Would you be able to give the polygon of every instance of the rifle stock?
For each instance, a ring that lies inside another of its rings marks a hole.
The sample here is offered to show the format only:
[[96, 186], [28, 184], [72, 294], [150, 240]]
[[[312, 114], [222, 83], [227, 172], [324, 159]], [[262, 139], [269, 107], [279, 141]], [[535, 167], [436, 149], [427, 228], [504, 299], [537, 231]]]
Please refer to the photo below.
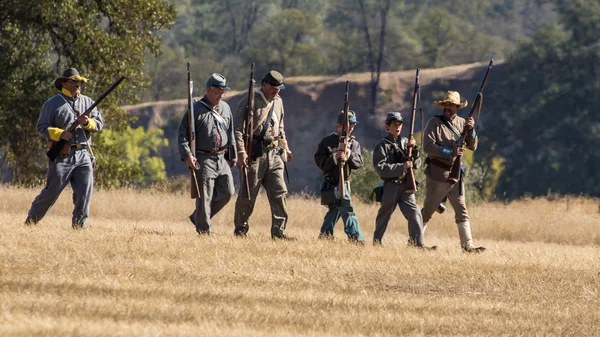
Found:
[[[413, 97], [411, 117], [410, 125], [409, 130], [408, 140], [412, 139], [414, 134], [414, 128], [416, 111], [417, 103], [417, 99], [420, 85], [419, 81], [420, 73], [420, 69], [417, 68], [416, 73], [415, 83]], [[406, 192], [411, 193], [418, 191], [414, 175], [413, 167], [407, 169], [406, 176], [406, 180], [405, 184]], [[408, 159], [414, 163], [414, 160], [412, 152], [413, 148], [412, 146], [408, 146]]]
[[[195, 123], [195, 119], [193, 105], [194, 102], [193, 97], [193, 82], [191, 79], [190, 63], [188, 61], [187, 66], [188, 94], [188, 131], [190, 150], [194, 159], [196, 156], [196, 144]], [[196, 175], [196, 169], [190, 169], [191, 189], [190, 194], [192, 199], [200, 198], [200, 193]]]
[[345, 96], [343, 113], [344, 115], [342, 126], [342, 129], [339, 136], [339, 142], [338, 149], [344, 151], [343, 158], [339, 163], [339, 183], [340, 199], [344, 197], [346, 193], [345, 188], [345, 152], [348, 145], [349, 115], [349, 102], [348, 98], [349, 90], [349, 81], [346, 81]]
[[245, 150], [248, 159], [248, 163], [244, 163], [242, 172], [243, 176], [244, 186], [246, 192], [246, 196], [249, 201], [251, 199], [250, 188], [248, 179], [247, 166], [252, 159], [252, 148], [254, 125], [254, 82], [254, 63], [251, 63], [250, 76], [248, 89], [247, 112], [244, 120], [243, 131], [243, 135], [245, 143]]
[[[489, 75], [494, 61], [495, 52], [493, 52], [490, 59], [487, 69], [479, 88], [470, 110], [468, 117], [473, 117], [474, 113], [476, 109], [481, 109], [481, 107], [483, 96], [483, 90], [487, 81]], [[461, 170], [462, 164], [462, 155], [460, 155], [455, 158], [448, 179], [449, 183], [453, 184], [457, 183], [460, 179]], [[458, 147], [462, 147], [464, 140], [467, 136], [468, 128], [465, 126], [459, 139], [458, 143]]]
[[[97, 105], [125, 79], [125, 76], [121, 76], [117, 81], [112, 84], [110, 88], [100, 95], [96, 101], [88, 108], [86, 110], [82, 115], [89, 116], [91, 112]], [[46, 153], [52, 163], [56, 158], [59, 154], [62, 149], [67, 143], [67, 141], [63, 139], [59, 139], [59, 141], [53, 143], [50, 148]], [[73, 133], [79, 124], [77, 120], [71, 124], [67, 131]]]

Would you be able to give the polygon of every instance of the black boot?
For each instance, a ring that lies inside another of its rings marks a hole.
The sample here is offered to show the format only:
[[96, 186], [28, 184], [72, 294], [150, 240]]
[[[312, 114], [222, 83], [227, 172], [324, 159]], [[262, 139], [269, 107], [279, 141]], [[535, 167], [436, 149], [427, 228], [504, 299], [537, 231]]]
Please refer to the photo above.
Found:
[[248, 222], [244, 222], [240, 227], [234, 229], [234, 236], [239, 237], [247, 237], [247, 235], [249, 228]]
[[272, 234], [271, 237], [274, 240], [292, 241], [294, 241], [298, 240], [294, 237], [289, 236], [285, 234], [277, 235]]
[[28, 226], [36, 225], [37, 223], [37, 222], [36, 220], [29, 216], [28, 215], [24, 223], [24, 224]]
[[428, 247], [424, 245], [416, 243], [413, 239], [409, 239], [407, 245], [409, 247], [413, 247], [425, 250], [432, 250], [432, 251], [437, 249], [437, 246], [434, 246]]

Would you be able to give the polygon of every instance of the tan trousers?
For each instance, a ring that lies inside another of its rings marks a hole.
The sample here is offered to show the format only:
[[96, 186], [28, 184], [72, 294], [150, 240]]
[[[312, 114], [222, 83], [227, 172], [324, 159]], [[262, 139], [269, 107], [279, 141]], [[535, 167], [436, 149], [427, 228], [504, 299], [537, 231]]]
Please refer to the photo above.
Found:
[[[426, 195], [423, 208], [422, 207], [423, 222], [425, 223], [429, 222], [443, 198], [447, 196], [455, 213], [455, 221], [457, 225], [460, 237], [462, 247], [472, 246], [472, 238], [468, 213], [464, 195], [459, 195], [459, 191], [461, 190], [459, 183], [452, 185], [446, 182], [439, 182], [427, 177], [426, 180]], [[464, 184], [462, 187], [462, 191], [464, 191]]]
[[240, 175], [240, 191], [236, 202], [234, 219], [235, 229], [234, 233], [238, 235], [245, 235], [249, 229], [248, 220], [253, 211], [256, 199], [260, 190], [261, 185], [264, 186], [269, 202], [272, 216], [271, 235], [277, 237], [282, 237], [285, 229], [288, 217], [286, 202], [287, 189], [284, 180], [284, 164], [282, 158], [277, 153], [277, 148], [266, 152], [260, 157], [255, 159], [247, 169], [251, 196], [249, 200], [247, 197], [243, 175]]

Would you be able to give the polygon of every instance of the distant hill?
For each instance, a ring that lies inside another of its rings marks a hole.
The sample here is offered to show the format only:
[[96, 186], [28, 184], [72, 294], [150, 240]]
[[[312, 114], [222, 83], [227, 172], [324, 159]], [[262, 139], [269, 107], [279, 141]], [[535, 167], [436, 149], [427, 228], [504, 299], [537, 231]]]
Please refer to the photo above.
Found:
[[[379, 106], [375, 115], [367, 116], [370, 73], [347, 74], [339, 77], [328, 76], [322, 77], [293, 77], [285, 80], [286, 88], [280, 92], [285, 104], [285, 118], [286, 132], [295, 160], [288, 165], [291, 181], [288, 187], [292, 191], [316, 191], [321, 173], [314, 163], [313, 155], [320, 139], [335, 130], [335, 117], [343, 108], [345, 81], [350, 81], [350, 109], [356, 111], [359, 123], [354, 133], [364, 148], [372, 149], [379, 139], [386, 135], [383, 126], [385, 113], [389, 111], [400, 111], [406, 119], [410, 118], [415, 70], [383, 73], [380, 86], [381, 94]], [[425, 122], [432, 116], [439, 113], [439, 109], [432, 106], [432, 101], [441, 98], [447, 90], [457, 90], [471, 103], [488, 62], [484, 62], [434, 69], [422, 69], [420, 78], [422, 103], [425, 113]], [[176, 147], [176, 138], [177, 128], [186, 108], [187, 100], [174, 100], [140, 104], [122, 107], [138, 119], [134, 126], [155, 126], [163, 129], [170, 143], [161, 153], [165, 161], [168, 177], [188, 173], [179, 157]], [[493, 93], [493, 84], [499, 82], [502, 72], [502, 61], [497, 61], [492, 75], [486, 88], [486, 93]], [[226, 100], [234, 109], [245, 94], [244, 90], [228, 92]], [[420, 116], [417, 116], [415, 131], [421, 130]], [[493, 95], [487, 94], [485, 102], [493, 102]], [[486, 116], [490, 115], [486, 111], [481, 126], [484, 131]], [[204, 89], [196, 88], [196, 94], [200, 96]], [[467, 114], [464, 108], [460, 115]], [[237, 175], [237, 168], [233, 173]]]

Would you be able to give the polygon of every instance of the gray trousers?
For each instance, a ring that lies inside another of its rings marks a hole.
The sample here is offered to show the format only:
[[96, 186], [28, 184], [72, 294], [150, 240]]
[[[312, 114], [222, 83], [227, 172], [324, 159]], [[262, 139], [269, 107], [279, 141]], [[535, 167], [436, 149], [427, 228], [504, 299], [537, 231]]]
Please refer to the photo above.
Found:
[[240, 174], [240, 191], [236, 202], [234, 219], [235, 229], [234, 234], [245, 234], [250, 230], [247, 222], [253, 211], [256, 199], [258, 195], [261, 185], [264, 186], [269, 202], [272, 216], [271, 231], [271, 235], [277, 237], [282, 237], [287, 223], [288, 215], [286, 201], [287, 188], [283, 177], [284, 165], [282, 158], [277, 153], [277, 149], [273, 149], [265, 153], [260, 157], [253, 161], [247, 170], [248, 174], [248, 179], [251, 195], [249, 200], [247, 196], [243, 174]]
[[69, 182], [73, 190], [73, 198], [74, 208], [72, 218], [72, 226], [75, 228], [86, 228], [86, 222], [88, 218], [93, 188], [93, 168], [90, 154], [85, 148], [77, 149], [72, 148], [68, 154], [64, 156], [58, 156], [54, 162], [49, 162], [49, 167], [47, 175], [46, 185], [35, 199], [28, 213], [28, 218], [35, 223], [39, 222], [46, 214], [56, 201], [61, 193]]
[[374, 242], [382, 242], [384, 234], [387, 228], [390, 218], [398, 205], [403, 215], [408, 221], [409, 240], [418, 245], [424, 245], [423, 234], [423, 220], [420, 209], [417, 205], [414, 193], [406, 193], [404, 183], [399, 183], [391, 181], [385, 181], [383, 188], [383, 192], [381, 206], [378, 211], [376, 218], [376, 225], [373, 238]]
[[225, 159], [223, 153], [217, 153], [215, 154], [199, 154], [197, 158], [200, 167], [196, 172], [196, 176], [200, 192], [199, 198], [196, 199], [196, 208], [190, 218], [194, 224], [198, 233], [205, 233], [210, 234], [212, 230], [211, 218], [224, 208], [235, 192], [231, 170], [229, 164]]

